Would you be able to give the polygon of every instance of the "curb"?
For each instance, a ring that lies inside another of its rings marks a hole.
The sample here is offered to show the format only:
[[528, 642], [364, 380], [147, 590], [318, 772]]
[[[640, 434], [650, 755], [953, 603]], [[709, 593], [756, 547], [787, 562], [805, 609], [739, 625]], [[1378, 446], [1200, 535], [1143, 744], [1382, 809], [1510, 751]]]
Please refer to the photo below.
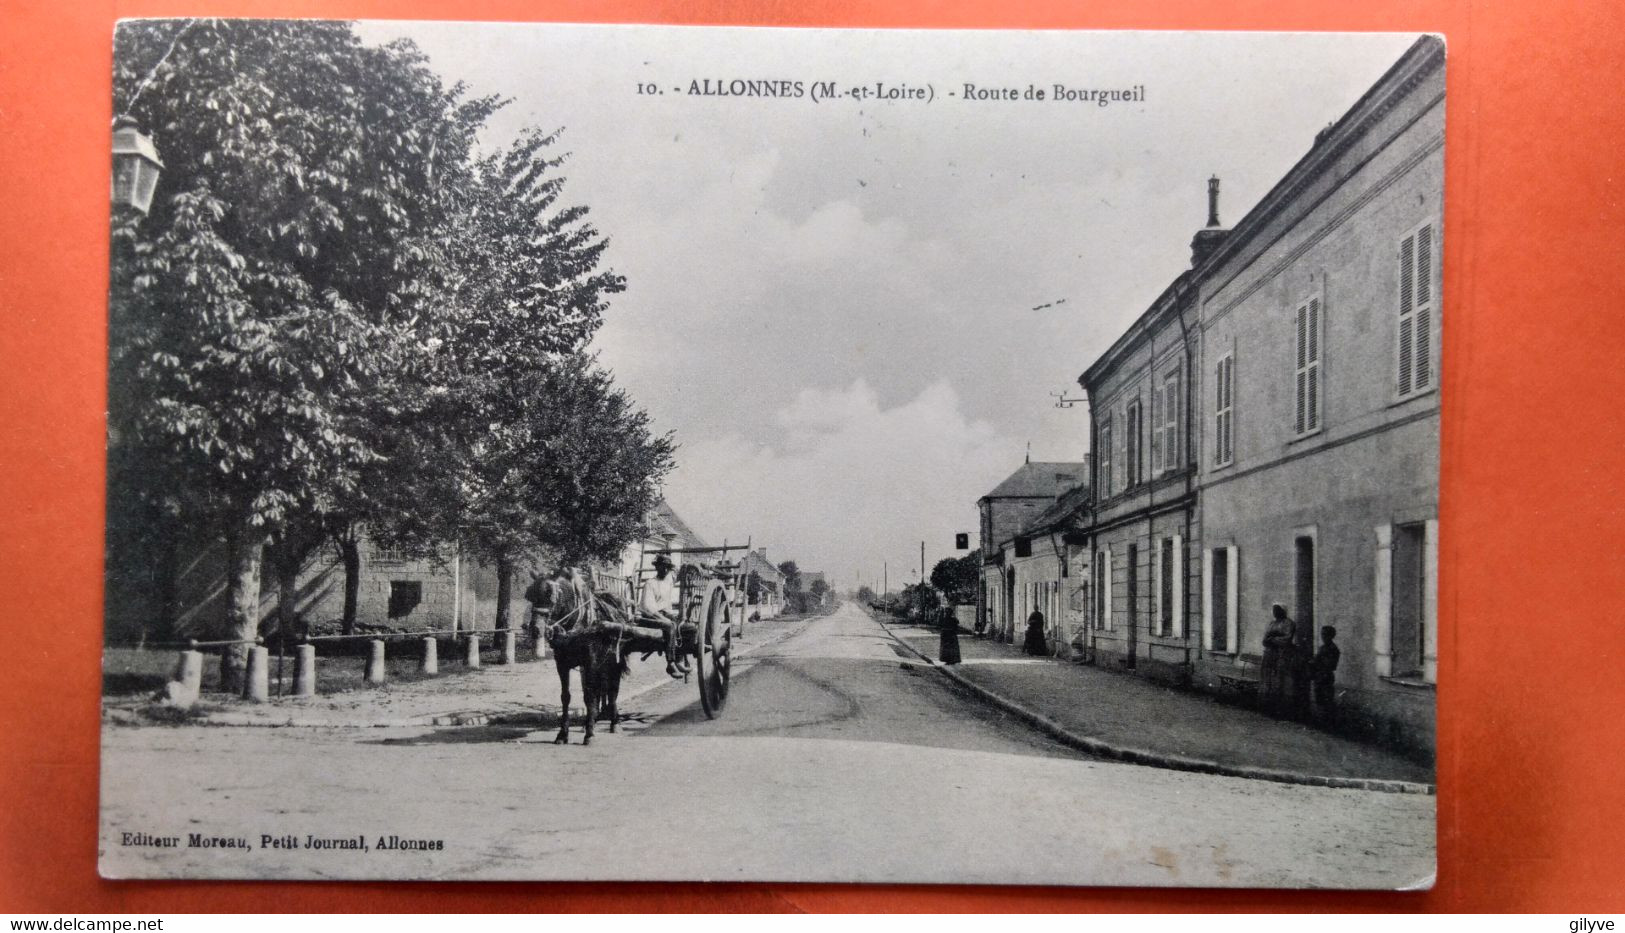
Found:
[[1217, 761], [1162, 753], [1144, 749], [1118, 745], [1076, 733], [1047, 716], [971, 681], [948, 666], [933, 661], [898, 635], [877, 615], [869, 613], [892, 639], [923, 662], [984, 700], [1024, 720], [1064, 744], [1101, 757], [1140, 765], [1191, 772], [1292, 784], [1401, 794], [1436, 795], [1436, 785], [1408, 781], [1316, 775], [1244, 765], [1229, 765]]

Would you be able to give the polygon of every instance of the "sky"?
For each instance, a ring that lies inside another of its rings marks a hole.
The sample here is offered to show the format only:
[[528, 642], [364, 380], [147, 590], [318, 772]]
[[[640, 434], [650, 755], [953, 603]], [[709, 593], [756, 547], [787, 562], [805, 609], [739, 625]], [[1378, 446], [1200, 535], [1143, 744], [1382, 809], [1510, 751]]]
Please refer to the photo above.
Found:
[[[768, 547], [768, 558], [822, 571], [840, 588], [917, 580], [922, 540], [927, 566], [955, 554], [954, 532], [977, 533], [976, 500], [1025, 460], [1080, 461], [1087, 451], [1087, 406], [1055, 407], [1054, 392], [1079, 397], [1078, 377], [1190, 262], [1189, 239], [1206, 221], [1208, 176], [1221, 178], [1221, 224], [1231, 227], [1413, 42], [1415, 35], [804, 30], [368, 22], [359, 27], [368, 42], [411, 37], [446, 79], [512, 100], [491, 122], [483, 142], [499, 146], [524, 127], [563, 128], [567, 203], [584, 205], [610, 242], [605, 263], [628, 279], [593, 343], [601, 361], [680, 447], [664, 494], [703, 538]], [[775, 98], [686, 94], [696, 81], [799, 80], [803, 96]], [[1018, 99], [1029, 86], [1051, 93], [1056, 83], [1072, 88], [1144, 88], [1143, 100], [1107, 104]], [[926, 89], [931, 100], [810, 99], [815, 81], [847, 87]], [[1016, 100], [964, 100], [965, 83], [1018, 91]]]

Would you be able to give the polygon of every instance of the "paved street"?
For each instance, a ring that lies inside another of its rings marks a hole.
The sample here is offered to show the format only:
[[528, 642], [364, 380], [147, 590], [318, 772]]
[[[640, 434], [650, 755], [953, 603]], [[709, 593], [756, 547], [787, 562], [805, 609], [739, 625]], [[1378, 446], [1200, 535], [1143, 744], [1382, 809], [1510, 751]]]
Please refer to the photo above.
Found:
[[[104, 730], [102, 867], [109, 876], [558, 879], [818, 880], [1393, 887], [1423, 883], [1432, 875], [1435, 797], [1287, 785], [1091, 760], [963, 692], [934, 670], [903, 665], [895, 641], [850, 603], [827, 617], [755, 625], [734, 670], [733, 692], [722, 720], [705, 720], [692, 685], [663, 683], [622, 702], [631, 719], [617, 736], [601, 732], [591, 747], [553, 745], [555, 706], [527, 715], [507, 706], [485, 726], [111, 726]], [[363, 839], [365, 847], [288, 851], [265, 843], [285, 838], [301, 848], [308, 839]], [[552, 665], [525, 664], [538, 696], [557, 701]], [[246, 842], [245, 849], [189, 846], [191, 834]], [[380, 836], [429, 841], [429, 848], [380, 849]], [[628, 686], [660, 683], [646, 665]], [[177, 837], [176, 847], [141, 844]]]

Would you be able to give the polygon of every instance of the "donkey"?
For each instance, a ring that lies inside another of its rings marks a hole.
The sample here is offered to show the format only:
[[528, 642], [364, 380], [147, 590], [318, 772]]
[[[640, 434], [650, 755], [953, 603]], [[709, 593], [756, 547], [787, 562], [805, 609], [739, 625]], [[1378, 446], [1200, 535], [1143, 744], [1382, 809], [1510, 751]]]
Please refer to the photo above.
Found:
[[553, 651], [561, 689], [560, 729], [553, 744], [568, 744], [571, 697], [569, 675], [572, 668], [580, 669], [585, 712], [582, 745], [590, 745], [597, 720], [607, 713], [610, 733], [618, 732], [618, 694], [622, 677], [629, 672], [628, 653], [617, 639], [596, 626], [596, 615], [600, 610], [589, 583], [579, 569], [569, 568], [547, 583], [549, 611], [545, 637]]

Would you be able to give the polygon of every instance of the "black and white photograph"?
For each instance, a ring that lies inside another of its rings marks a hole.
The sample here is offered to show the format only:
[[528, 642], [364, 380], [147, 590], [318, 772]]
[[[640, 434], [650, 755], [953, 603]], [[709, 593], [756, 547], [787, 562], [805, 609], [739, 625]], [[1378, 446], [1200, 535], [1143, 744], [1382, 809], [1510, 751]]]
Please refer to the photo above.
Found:
[[114, 35], [99, 868], [110, 879], [741, 881], [1425, 890], [1435, 882], [1438, 657], [1453, 657], [1438, 595], [1446, 43], [1435, 34], [890, 30], [195, 18], [121, 20]]

